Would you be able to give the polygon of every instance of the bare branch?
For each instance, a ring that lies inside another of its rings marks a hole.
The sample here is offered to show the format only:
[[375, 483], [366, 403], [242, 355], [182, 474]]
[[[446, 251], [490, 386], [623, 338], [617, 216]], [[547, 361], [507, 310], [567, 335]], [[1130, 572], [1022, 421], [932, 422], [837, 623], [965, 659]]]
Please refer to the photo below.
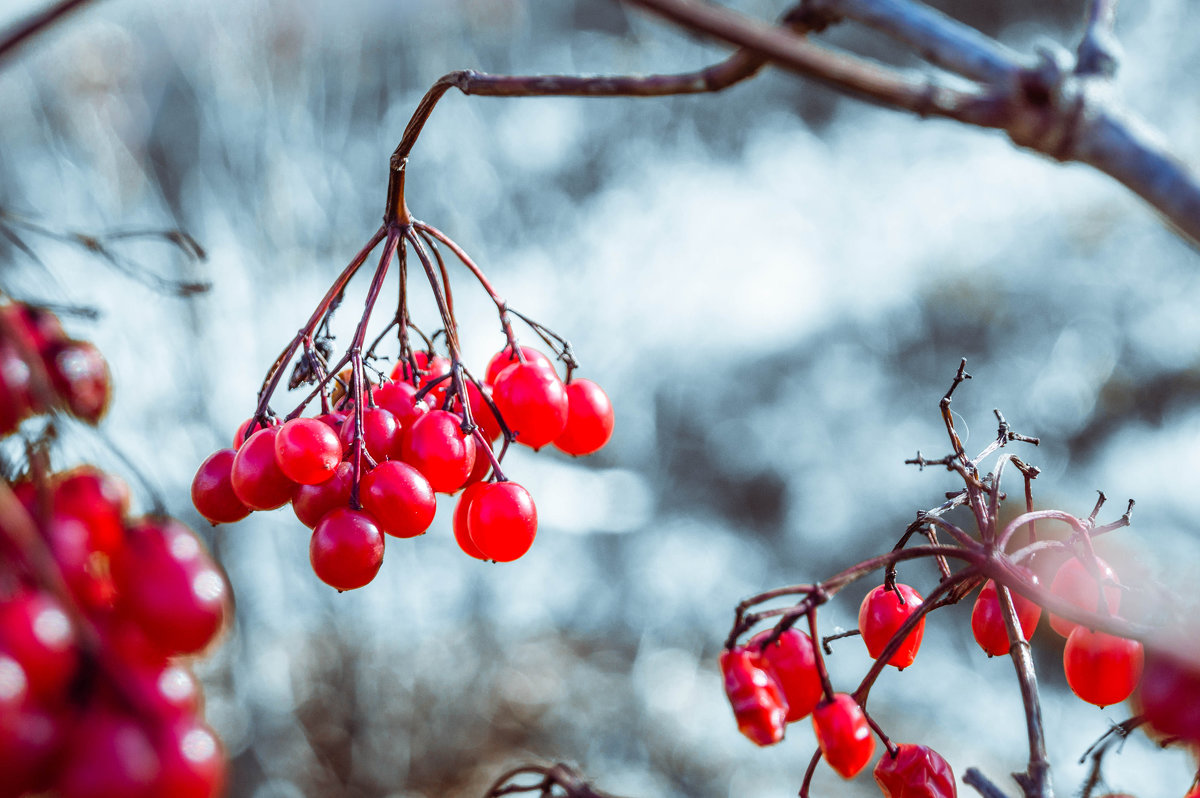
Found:
[[67, 14], [90, 2], [90, 0], [60, 0], [60, 1], [32, 15], [27, 19], [14, 25], [11, 29], [0, 37], [0, 63], [17, 48], [26, 41], [54, 24]]
[[1077, 48], [1076, 74], [1083, 76], [1113, 77], [1118, 69], [1121, 55], [1120, 46], [1114, 34], [1117, 0], [1089, 0], [1084, 34]]

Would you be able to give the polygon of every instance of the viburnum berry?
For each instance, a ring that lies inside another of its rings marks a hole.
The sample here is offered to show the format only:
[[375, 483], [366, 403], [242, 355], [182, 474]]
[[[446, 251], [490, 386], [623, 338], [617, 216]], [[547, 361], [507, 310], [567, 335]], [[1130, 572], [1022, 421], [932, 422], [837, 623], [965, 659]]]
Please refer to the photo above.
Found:
[[957, 794], [953, 771], [944, 758], [931, 748], [923, 745], [902, 743], [897, 745], [896, 753], [887, 752], [881, 757], [874, 770], [874, 777], [885, 798], [955, 798]]
[[503, 418], [518, 442], [537, 449], [552, 441], [562, 433], [568, 420], [569, 404], [567, 390], [557, 375], [533, 363], [518, 363], [507, 368], [497, 377], [493, 390], [493, 398]]
[[575, 379], [565, 386], [568, 397], [568, 416], [564, 430], [552, 441], [556, 447], [571, 455], [585, 455], [593, 453], [603, 447], [611, 438], [614, 426], [614, 414], [612, 405], [606, 393], [595, 383], [586, 379]]
[[156, 645], [168, 654], [194, 654], [206, 648], [220, 632], [230, 611], [230, 591], [225, 577], [193, 532], [181, 523], [172, 519], [148, 518], [131, 524], [128, 530], [129, 545], [124, 557], [115, 564], [114, 575], [119, 591], [118, 606], [122, 614], [136, 622]]
[[[976, 641], [989, 657], [1009, 654], [1010, 644], [996, 586], [993, 580], [988, 580], [980, 591], [973, 608], [971, 622], [973, 634]], [[1016, 613], [1023, 638], [1027, 641], [1032, 637], [1041, 616], [1041, 607], [1036, 603], [1010, 590], [1010, 594]], [[1038, 578], [1027, 570], [1026, 575], [1034, 585], [1038, 585]]]
[[50, 787], [61, 766], [61, 753], [68, 730], [68, 719], [65, 713], [50, 710], [38, 701], [25, 700], [9, 705], [0, 700], [0, 775], [0, 794], [6, 797], [46, 792]]
[[[859, 629], [871, 658], [878, 658], [904, 623], [919, 607], [923, 600], [916, 590], [906, 584], [896, 583], [895, 590], [889, 590], [883, 585], [875, 588], [866, 595], [861, 603], [858, 617]], [[925, 620], [922, 616], [887, 663], [901, 669], [912, 664], [920, 646], [923, 634]]]
[[52, 491], [51, 510], [53, 515], [76, 517], [88, 528], [90, 545], [93, 550], [112, 554], [123, 545], [123, 519], [129, 508], [130, 500], [129, 489], [119, 478], [105, 473], [92, 466], [84, 465], [56, 475], [51, 480]]
[[237, 452], [232, 448], [219, 450], [208, 457], [198, 469], [191, 486], [191, 496], [193, 504], [198, 512], [212, 524], [236, 522], [248, 516], [253, 511], [237, 497], [232, 485], [232, 468]]
[[326, 514], [314, 529], [310, 542], [310, 561], [317, 576], [323, 581], [341, 591], [359, 588], [373, 580], [381, 566], [384, 552], [384, 536], [375, 520], [366, 513], [348, 508], [337, 508]]
[[238, 450], [231, 467], [231, 484], [236, 497], [253, 510], [271, 510], [282, 506], [290, 500], [296, 485], [279, 467], [275, 454], [275, 439], [280, 427], [270, 427], [253, 432]]
[[1143, 668], [1143, 648], [1140, 642], [1089, 629], [1078, 624], [1068, 637], [1064, 652], [1064, 671], [1069, 685], [1073, 692], [1084, 701], [1103, 707], [1121, 702], [1132, 694], [1141, 677]]
[[97, 348], [89, 342], [69, 340], [53, 347], [46, 359], [49, 374], [53, 387], [72, 414], [86, 422], [95, 425], [101, 420], [107, 410], [111, 396], [111, 380], [107, 364]]
[[470, 505], [474, 498], [485, 485], [476, 482], [464, 488], [456, 504], [452, 523], [455, 539], [460, 548], [467, 554], [476, 559], [483, 560], [487, 559], [472, 541], [467, 526], [467, 522]]
[[741, 646], [721, 653], [719, 665], [723, 675], [725, 691], [735, 715], [739, 731], [758, 746], [771, 745], [783, 740], [788, 706], [781, 687], [763, 666], [753, 648]]
[[[365, 444], [366, 452], [378, 463], [394, 458], [400, 447], [401, 435], [400, 425], [395, 416], [389, 411], [380, 407], [365, 409], [362, 414], [362, 438]], [[346, 416], [340, 431], [340, 439], [347, 452], [347, 460], [352, 456], [356, 431], [354, 413], [350, 412]]]
[[[496, 353], [488, 363], [483, 381], [485, 385], [494, 386], [497, 377], [510, 366], [520, 362], [517, 357], [511, 345], [506, 345], [501, 351]], [[526, 363], [533, 364], [545, 369], [550, 373], [555, 373], [553, 362], [544, 354], [537, 349], [521, 345], [519, 349]]]
[[[1084, 564], [1078, 558], [1071, 558], [1061, 565], [1051, 582], [1050, 589], [1052, 593], [1070, 602], [1082, 610], [1093, 612], [1099, 612], [1101, 585]], [[1112, 584], [1105, 584], [1103, 588], [1108, 614], [1115, 614], [1119, 609], [1121, 591], [1117, 584], [1117, 578], [1111, 567], [1098, 556], [1095, 560], [1101, 580], [1111, 580]], [[1073, 622], [1051, 613], [1049, 617], [1051, 628], [1063, 637], [1068, 637], [1077, 625]]]
[[222, 794], [226, 780], [226, 765], [224, 751], [216, 734], [203, 722], [193, 719], [180, 719], [162, 730], [155, 744], [160, 764], [159, 775], [154, 784], [153, 795], [165, 798], [215, 798]]
[[233, 447], [235, 450], [239, 449], [251, 433], [251, 428], [253, 425], [253, 433], [269, 427], [278, 426], [278, 419], [271, 418], [265, 426], [262, 424], [256, 424], [256, 419], [252, 417], [241, 423], [236, 431], [233, 440]]
[[354, 479], [354, 465], [347, 461], [339, 464], [329, 479], [317, 485], [299, 485], [292, 498], [292, 507], [297, 518], [308, 528], [315, 528], [325, 514], [339, 507], [349, 507]]
[[416, 468], [404, 462], [390, 461], [379, 465], [363, 478], [360, 487], [360, 499], [365, 510], [371, 514], [383, 532], [401, 538], [411, 538], [423, 534], [432, 522], [436, 511], [436, 497], [428, 481]]
[[511, 562], [523, 556], [532, 546], [537, 531], [537, 514], [535, 505], [527, 490], [514, 482], [495, 482], [483, 484], [473, 497], [467, 511], [467, 527], [472, 541], [485, 558], [499, 562]]
[[852, 696], [839, 692], [830, 700], [822, 700], [814, 709], [812, 715], [815, 734], [821, 751], [827, 763], [845, 779], [853, 778], [866, 767], [874, 753], [875, 741], [864, 713]]
[[463, 486], [475, 463], [476, 443], [473, 435], [463, 434], [460, 418], [448, 411], [432, 410], [420, 417], [404, 437], [401, 449], [401, 459], [416, 468], [429, 482], [435, 492], [453, 493]]
[[62, 798], [149, 798], [153, 787], [161, 772], [160, 761], [146, 730], [138, 720], [131, 715], [103, 705], [93, 705], [85, 710], [82, 717], [72, 730], [63, 759], [63, 766], [55, 784], [56, 792]]
[[424, 401], [418, 402], [414, 399], [418, 389], [410, 383], [405, 381], [391, 381], [379, 385], [372, 389], [372, 395], [375, 402], [378, 406], [391, 412], [396, 418], [402, 430], [402, 434], [412, 427], [418, 417], [422, 415], [430, 409], [430, 405]]
[[275, 452], [278, 465], [287, 477], [298, 484], [307, 485], [319, 484], [330, 477], [342, 457], [342, 446], [337, 434], [325, 423], [315, 418], [295, 418], [283, 423], [275, 437]]
[[24, 672], [30, 693], [42, 699], [52, 699], [63, 693], [77, 671], [79, 660], [77, 631], [60, 602], [47, 593], [31, 589], [26, 589], [0, 603], [0, 652], [5, 652], [19, 664]]
[[782, 633], [779, 638], [763, 647], [773, 634], [772, 630], [764, 630], [750, 639], [747, 648], [753, 652], [758, 652], [760, 662], [774, 678], [781, 688], [787, 704], [787, 723], [795, 722], [809, 715], [822, 697], [823, 690], [817, 669], [814, 645], [808, 635], [797, 629], [791, 628]]
[[1144, 672], [1135, 696], [1135, 706], [1151, 727], [1163, 736], [1180, 738], [1194, 744], [1200, 742], [1200, 657], [1189, 656], [1187, 650], [1176, 650], [1158, 645], [1146, 646], [1144, 654]]
[[472, 417], [487, 441], [494, 442], [499, 438], [502, 432], [500, 424], [491, 407], [485, 399], [484, 393], [468, 379], [465, 383], [465, 389], [467, 393]]
[[82, 609], [93, 612], [101, 612], [112, 608], [116, 595], [116, 589], [111, 576], [112, 555], [97, 550], [94, 546], [92, 534], [86, 523], [73, 516], [52, 515], [43, 532], [51, 554], [72, 596]]

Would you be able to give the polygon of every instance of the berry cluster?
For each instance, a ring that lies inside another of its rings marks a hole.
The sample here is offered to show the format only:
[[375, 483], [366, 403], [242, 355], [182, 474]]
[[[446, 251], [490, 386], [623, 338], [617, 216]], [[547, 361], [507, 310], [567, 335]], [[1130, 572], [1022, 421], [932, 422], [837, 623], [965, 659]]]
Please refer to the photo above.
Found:
[[[874, 771], [884, 796], [954, 796], [953, 772], [943, 758], [925, 746], [893, 743], [865, 711], [872, 686], [889, 665], [901, 671], [914, 662], [921, 644], [927, 613], [977, 593], [971, 618], [972, 636], [988, 656], [1009, 655], [1023, 684], [1031, 736], [1042, 733], [1029, 642], [1045, 608], [1053, 631], [1066, 639], [1062, 662], [1069, 688], [1082, 700], [1103, 707], [1132, 698], [1149, 726], [1169, 739], [1190, 744], [1200, 742], [1200, 662], [1179, 652], [1196, 652], [1196, 645], [1178, 645], [1188, 635], [1156, 633], [1154, 639], [1167, 641], [1144, 652], [1142, 642], [1152, 631], [1119, 615], [1122, 588], [1113, 569], [1094, 553], [1093, 539], [1128, 525], [1133, 503], [1117, 522], [1099, 526], [1095, 520], [1105, 500], [1103, 494], [1086, 520], [1059, 510], [1034, 510], [1030, 485], [1039, 472], [1010, 454], [1001, 454], [993, 471], [982, 477], [977, 462], [1013, 441], [1037, 442], [1012, 432], [1001, 414], [997, 439], [973, 460], [964, 453], [948, 408], [954, 388], [968, 377], [962, 365], [940, 407], [955, 453], [934, 462], [919, 456], [911, 462], [922, 467], [937, 464], [959, 474], [965, 487], [940, 506], [920, 513], [891, 551], [857, 564], [820, 583], [779, 588], [752, 597], [739, 604], [720, 665], [739, 730], [759, 746], [782, 741], [786, 725], [811, 714], [817, 748], [800, 793], [806, 797], [814, 767], [822, 758], [845, 779], [862, 773], [874, 756], [877, 736], [887, 749]], [[817, 641], [817, 609], [848, 585], [879, 569], [886, 575], [860, 602], [857, 629]], [[874, 663], [853, 692], [835, 692], [825, 662], [831, 640], [859, 634]], [[918, 557], [936, 561], [942, 578], [926, 596], [896, 579], [897, 563]], [[1025, 511], [1003, 525], [999, 519], [1000, 481], [1006, 466], [1017, 469], [1025, 480]], [[968, 508], [977, 526], [974, 536], [944, 517], [958, 507]], [[1039, 526], [1051, 521], [1066, 527], [1066, 538], [1038, 539]], [[794, 606], [751, 610], [762, 603], [790, 595], [802, 597]], [[1035, 574], [1035, 566], [1056, 565], [1048, 590]], [[770, 617], [776, 624], [739, 644], [739, 637]], [[1028, 777], [1036, 780], [1045, 769], [1032, 762]], [[909, 540], [919, 533], [929, 545], [909, 546]], [[1020, 546], [1011, 546], [1018, 530], [1029, 536]], [[792, 627], [803, 619], [810, 625], [808, 635]]]
[[203, 695], [188, 663], [213, 645], [230, 615], [230, 592], [224, 576], [192, 531], [173, 519], [161, 516], [129, 518], [129, 492], [121, 481], [88, 465], [67, 472], [0, 487], [0, 677], [0, 797], [9, 798], [51, 791], [64, 798], [213, 798], [223, 791], [226, 761], [218, 738], [202, 719]]
[[[499, 562], [517, 560], [531, 548], [537, 529], [537, 512], [529, 492], [505, 477], [500, 464], [512, 442], [538, 449], [550, 443], [570, 455], [588, 455], [606, 444], [613, 432], [613, 406], [597, 384], [574, 376], [577, 365], [569, 341], [510, 307], [466, 253], [438, 229], [413, 219], [403, 201], [403, 163], [394, 166], [384, 224], [335, 281], [308, 320], [267, 372], [255, 413], [236, 434], [233, 447], [215, 452], [199, 467], [191, 490], [196, 509], [213, 524], [238, 521], [254, 510], [272, 510], [291, 502], [298, 519], [312, 529], [310, 560], [317, 576], [340, 591], [362, 587], [372, 581], [382, 564], [385, 536], [409, 538], [424, 534], [436, 514], [435, 494], [461, 494], [453, 518], [456, 542], [471, 557]], [[448, 269], [438, 246], [445, 246], [472, 273], [496, 306], [507, 344], [489, 361], [482, 380], [475, 379], [462, 363]], [[340, 359], [333, 361], [329, 324], [350, 280], [380, 243], [383, 247], [351, 345]], [[429, 338], [412, 324], [408, 306], [408, 252], [419, 259], [440, 314], [441, 329]], [[392, 320], [369, 347], [365, 332], [392, 262], [399, 266], [399, 301]], [[289, 387], [315, 386], [299, 405], [280, 422], [269, 405], [287, 366], [294, 363]], [[563, 379], [548, 355], [518, 344], [510, 322], [513, 315], [530, 326], [566, 367]], [[394, 328], [399, 346], [398, 360], [387, 376], [378, 368], [375, 349]], [[444, 336], [446, 355], [436, 354], [433, 341]], [[306, 407], [319, 397], [321, 411], [304, 416]], [[424, 339], [424, 349], [413, 348], [413, 333]]]
[[385, 536], [410, 539], [426, 532], [436, 515], [436, 493], [453, 494], [463, 490], [454, 514], [454, 534], [462, 550], [475, 559], [508, 562], [520, 558], [531, 548], [537, 529], [537, 512], [528, 490], [502, 476], [494, 447], [501, 438], [537, 449], [549, 443], [572, 455], [592, 454], [610, 439], [613, 427], [612, 406], [602, 389], [587, 379], [561, 380], [551, 360], [536, 349], [506, 347], [490, 360], [482, 383], [462, 380], [472, 423], [468, 429], [448, 358], [422, 351], [396, 365], [389, 377], [369, 386], [366, 405], [359, 413], [349, 390], [333, 391], [330, 409], [316, 417], [293, 417], [281, 423], [247, 420], [237, 432], [233, 448], [218, 450], [201, 465], [192, 484], [192, 499], [198, 511], [213, 524], [239, 521], [254, 510], [273, 510], [290, 502], [299, 521], [313, 530], [309, 556], [317, 577], [339, 590], [357, 589], [371, 582], [382, 564]]
[[90, 424], [97, 424], [107, 410], [111, 394], [110, 376], [106, 362], [95, 346], [88, 342], [68, 338], [54, 312], [18, 301], [0, 304], [0, 436], [11, 434], [28, 417], [59, 408]]

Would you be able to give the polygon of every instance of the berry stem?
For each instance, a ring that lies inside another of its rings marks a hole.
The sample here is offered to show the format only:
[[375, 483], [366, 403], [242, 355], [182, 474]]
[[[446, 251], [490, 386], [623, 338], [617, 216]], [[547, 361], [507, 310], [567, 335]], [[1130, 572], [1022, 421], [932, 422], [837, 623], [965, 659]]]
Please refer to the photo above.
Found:
[[[833, 690], [824, 659], [824, 655], [820, 648], [814, 645], [813, 648], [815, 664], [824, 695], [824, 700], [832, 702], [834, 695]], [[816, 608], [812, 607], [806, 614], [809, 628], [809, 638], [814, 641], [820, 639], [816, 621]]]
[[1036, 673], [1029, 644], [1025, 639], [1009, 590], [1003, 582], [996, 581], [997, 595], [1010, 643], [1010, 654], [1016, 671], [1025, 712], [1030, 755], [1027, 770], [1023, 773], [1013, 774], [1027, 798], [1052, 798], [1053, 792], [1046, 750]]
[[822, 751], [818, 748], [810, 758], [799, 793], [799, 798], [808, 798], [808, 791], [817, 766], [821, 760], [822, 756]]

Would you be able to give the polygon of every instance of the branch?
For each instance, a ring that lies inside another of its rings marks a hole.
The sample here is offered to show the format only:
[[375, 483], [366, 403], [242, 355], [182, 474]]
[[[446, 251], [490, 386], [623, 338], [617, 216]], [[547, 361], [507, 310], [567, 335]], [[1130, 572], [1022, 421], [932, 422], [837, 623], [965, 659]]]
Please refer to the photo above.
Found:
[[1085, 25], [1085, 31], [1077, 49], [1076, 74], [1112, 78], [1116, 73], [1120, 59], [1120, 47], [1114, 34], [1117, 0], [1089, 0]]
[[0, 63], [17, 48], [26, 41], [54, 24], [61, 18], [91, 1], [89, 0], [59, 0], [61, 1], [31, 15], [28, 19], [16, 24], [0, 38]]

